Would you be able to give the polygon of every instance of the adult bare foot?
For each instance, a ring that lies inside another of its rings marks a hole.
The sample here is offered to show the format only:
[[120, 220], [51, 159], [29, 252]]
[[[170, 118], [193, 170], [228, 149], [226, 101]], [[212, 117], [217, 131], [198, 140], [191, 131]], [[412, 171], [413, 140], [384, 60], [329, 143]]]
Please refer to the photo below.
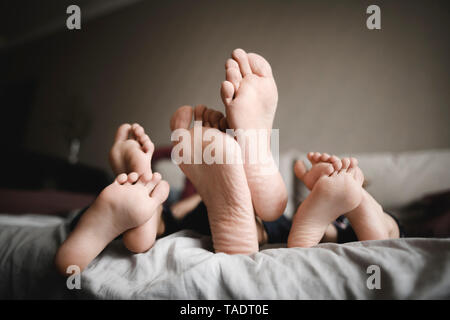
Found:
[[92, 205], [83, 215], [74, 230], [59, 248], [55, 258], [55, 263], [61, 274], [66, 275], [67, 266], [76, 265], [82, 270], [104, 249], [109, 242], [125, 231], [143, 224], [154, 216], [158, 207], [168, 196], [168, 184], [163, 181], [157, 182], [153, 180], [147, 181], [142, 175], [138, 180], [136, 172], [128, 175], [124, 174], [119, 175], [114, 182], [103, 190]]
[[[270, 137], [278, 99], [277, 89], [270, 65], [263, 57], [254, 53], [247, 53], [241, 49], [235, 49], [232, 54], [232, 58], [226, 61], [226, 78], [221, 87], [221, 96], [226, 109], [226, 122], [231, 129], [256, 130], [265, 130], [267, 137], [267, 150], [262, 150], [267, 156], [268, 162], [264, 163], [260, 158], [255, 164], [250, 160], [251, 155], [244, 150], [244, 167], [249, 185], [256, 214], [263, 220], [269, 221], [277, 219], [283, 212], [287, 203], [287, 191], [283, 180], [279, 172], [270, 150]], [[240, 141], [248, 146], [248, 140], [244, 139]]]
[[[206, 163], [202, 153], [202, 164], [196, 164], [180, 163], [180, 168], [194, 185], [205, 204], [207, 209], [213, 244], [215, 252], [222, 252], [230, 254], [250, 254], [258, 251], [258, 240], [254, 213], [252, 205], [250, 192], [242, 164], [237, 163], [229, 164]], [[238, 159], [241, 155], [239, 146], [233, 138], [214, 128], [190, 128], [193, 112], [192, 106], [182, 106], [173, 114], [171, 121], [171, 127], [172, 131], [179, 129], [183, 130], [182, 140], [188, 137], [189, 143], [182, 141], [175, 142], [175, 148], [179, 143], [183, 143], [182, 156], [187, 158], [194, 163], [194, 129], [202, 129], [202, 137], [207, 133], [212, 134], [222, 142], [223, 150], [214, 150], [215, 154], [222, 152], [224, 157]], [[210, 143], [202, 139], [202, 150], [208, 147]]]
[[363, 180], [359, 179], [354, 168], [344, 166], [338, 171], [334, 171], [330, 176], [324, 175], [320, 177], [314, 185], [312, 191], [298, 209], [293, 219], [292, 227], [288, 239], [288, 247], [310, 247], [319, 243], [328, 227], [331, 222], [341, 215], [354, 209], [361, 203], [362, 195], [362, 184]]
[[128, 124], [124, 124], [119, 127], [117, 131], [114, 143], [110, 151], [109, 158], [111, 167], [115, 175], [123, 173], [137, 172], [139, 175], [152, 173], [150, 166], [152, 154], [154, 150], [154, 146], [148, 135], [144, 131], [143, 127], [136, 123], [132, 125]]

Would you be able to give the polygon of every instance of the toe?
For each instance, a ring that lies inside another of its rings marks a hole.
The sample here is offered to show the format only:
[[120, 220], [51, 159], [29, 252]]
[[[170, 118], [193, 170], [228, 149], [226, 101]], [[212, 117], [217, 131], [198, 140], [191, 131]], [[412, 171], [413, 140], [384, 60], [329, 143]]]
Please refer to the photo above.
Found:
[[358, 165], [358, 160], [356, 158], [352, 157], [350, 159], [350, 167], [353, 168], [357, 167]]
[[172, 131], [178, 129], [189, 129], [192, 120], [193, 112], [192, 107], [190, 106], [182, 106], [173, 114], [170, 123], [171, 129]]
[[149, 183], [152, 179], [153, 178], [153, 174], [152, 173], [147, 171], [148, 172], [146, 172], [140, 176], [139, 181], [140, 182], [144, 184], [145, 184]]
[[303, 180], [303, 178], [307, 170], [305, 163], [301, 160], [297, 160], [294, 165], [294, 172], [296, 176], [299, 180]]
[[261, 56], [255, 53], [251, 53], [247, 54], [249, 62], [252, 72], [255, 74], [262, 77], [271, 77], [272, 75], [272, 71], [269, 63]]
[[118, 128], [118, 129], [116, 133], [115, 140], [115, 142], [122, 141], [124, 141], [128, 139], [131, 127], [131, 125], [127, 123], [123, 124]]
[[135, 122], [132, 126], [133, 133], [137, 139], [138, 139], [145, 135], [145, 131], [143, 127], [140, 125], [136, 123]]
[[244, 50], [240, 49], [235, 49], [232, 54], [233, 59], [236, 60], [239, 65], [239, 68], [242, 75], [244, 77], [247, 75], [252, 73], [249, 62], [247, 53]]
[[127, 182], [128, 182], [132, 184], [134, 184], [137, 180], [138, 182], [139, 177], [138, 173], [134, 172], [133, 172], [129, 174], [128, 173]]
[[197, 121], [203, 121], [203, 115], [207, 108], [205, 105], [197, 105], [194, 109], [194, 120]]
[[330, 161], [332, 164], [334, 168], [334, 170], [339, 171], [342, 167], [342, 163], [341, 159], [334, 155], [330, 157]]
[[313, 158], [313, 162], [316, 163], [320, 161], [321, 153], [317, 152], [315, 152], [312, 158]]
[[230, 58], [228, 59], [227, 60], [225, 64], [225, 68], [228, 69], [234, 68], [239, 70], [239, 64], [236, 62], [237, 61], [231, 58]]
[[333, 156], [330, 156], [329, 161], [331, 163], [340, 162], [340, 158], [335, 155], [331, 155]]
[[341, 170], [345, 170], [349, 168], [350, 164], [350, 159], [348, 157], [344, 157], [341, 162], [342, 162], [342, 166]]
[[117, 183], [122, 184], [123, 184], [127, 181], [128, 177], [127, 174], [123, 173], [119, 175], [118, 175], [116, 179]]
[[320, 158], [320, 161], [327, 162], [325, 161], [329, 161], [330, 157], [330, 155], [326, 153], [323, 153]]
[[299, 180], [303, 181], [303, 177], [304, 178], [307, 171], [305, 163], [301, 160], [297, 160], [294, 165], [294, 171], [295, 175]]
[[148, 138], [148, 139], [144, 141], [142, 145], [143, 145], [143, 151], [146, 153], [153, 153], [155, 147], [154, 146], [153, 142]]
[[162, 177], [160, 173], [156, 172], [154, 173], [153, 173], [152, 177], [149, 181], [145, 182], [145, 186], [150, 193], [160, 181], [161, 181]]
[[142, 134], [138, 136], [137, 135], [137, 139], [140, 145], [144, 148], [147, 144], [148, 147], [150, 142], [151, 142], [150, 138], [147, 134], [143, 133], [145, 134]]
[[226, 69], [226, 80], [233, 84], [235, 90], [238, 90], [240, 86], [240, 81], [241, 83], [242, 77], [241, 72], [239, 68], [228, 68], [230, 69]]
[[229, 104], [232, 100], [234, 95], [235, 89], [235, 88], [232, 82], [228, 81], [223, 81], [221, 87], [221, 96], [222, 100], [225, 105], [226, 106], [230, 105]]
[[209, 114], [209, 118], [208, 120], [213, 128], [219, 129], [220, 124], [219, 126], [220, 121], [224, 116], [220, 111], [214, 110]]
[[212, 114], [214, 110], [207, 108], [206, 108], [205, 112], [203, 114], [203, 120], [202, 118], [203, 123], [209, 122], [210, 115]]
[[169, 193], [170, 187], [168, 183], [164, 180], [163, 180], [159, 182], [153, 190], [150, 195], [153, 199], [156, 199], [159, 203], [163, 203], [167, 198]]

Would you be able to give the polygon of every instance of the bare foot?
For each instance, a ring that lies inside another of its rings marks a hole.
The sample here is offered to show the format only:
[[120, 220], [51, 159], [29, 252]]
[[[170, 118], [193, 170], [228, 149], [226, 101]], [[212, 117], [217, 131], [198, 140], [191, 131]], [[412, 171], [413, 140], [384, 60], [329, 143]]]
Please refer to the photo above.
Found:
[[[268, 163], [250, 163], [248, 154], [244, 153], [244, 166], [256, 213], [262, 220], [269, 221], [277, 219], [283, 212], [287, 203], [287, 190], [270, 151], [270, 136], [277, 106], [278, 96], [277, 89], [270, 65], [263, 57], [254, 53], [247, 53], [241, 49], [235, 49], [232, 54], [232, 59], [228, 59], [226, 63], [226, 78], [221, 87], [221, 96], [226, 109], [226, 120], [220, 120], [232, 129], [255, 130], [259, 129], [266, 130], [267, 136], [267, 147]], [[271, 188], [267, 188], [270, 184]]]
[[[151, 160], [154, 149], [154, 145], [140, 124], [136, 123], [132, 125], [126, 124], [121, 125], [117, 131], [115, 141], [111, 149], [109, 157], [112, 170], [117, 175], [124, 173], [127, 174], [135, 172], [139, 175], [151, 176], [152, 172], [151, 165]], [[157, 214], [142, 225], [130, 230], [126, 231], [123, 236], [123, 241], [126, 247], [131, 251], [135, 253], [140, 253], [148, 251], [154, 245], [154, 238], [155, 226], [162, 223], [161, 217], [162, 207], [157, 207]], [[161, 180], [160, 173], [154, 173], [153, 179]]]
[[110, 185], [103, 190], [89, 209], [85, 212], [74, 230], [59, 248], [55, 258], [55, 263], [61, 274], [66, 275], [67, 266], [76, 265], [82, 270], [104, 249], [109, 242], [125, 231], [143, 224], [154, 216], [158, 207], [167, 197], [169, 189], [167, 183], [163, 181], [157, 183], [153, 180], [146, 180], [142, 175], [138, 180], [137, 173], [122, 174]]
[[348, 166], [334, 172], [329, 176], [324, 175], [320, 177], [314, 185], [312, 191], [298, 209], [293, 219], [292, 227], [288, 239], [288, 247], [310, 247], [318, 244], [323, 237], [330, 223], [341, 215], [354, 209], [361, 203], [362, 197], [362, 184], [363, 180], [359, 179], [355, 169]]
[[[160, 205], [156, 208], [156, 212], [152, 217], [142, 224], [134, 228], [129, 229], [123, 233], [123, 243], [131, 252], [138, 253], [142, 253], [148, 251], [153, 246], [159, 230], [163, 224], [161, 219], [162, 209], [162, 204], [167, 198], [170, 188], [167, 182], [161, 179], [160, 173], [154, 172], [149, 183], [158, 186], [161, 184], [160, 188], [164, 188], [164, 192], [168, 191]], [[136, 183], [138, 176], [135, 172], [134, 174], [129, 174], [127, 179], [129, 183]], [[146, 178], [146, 174], [140, 178], [148, 182], [150, 178]], [[121, 174], [118, 179], [125, 177], [125, 174]]]
[[395, 220], [389, 215], [385, 213], [381, 205], [364, 189], [362, 189], [362, 200], [359, 206], [346, 214], [346, 216], [349, 220], [357, 236], [359, 241], [370, 240], [380, 240], [392, 238], [399, 238], [400, 234], [399, 228]]
[[[180, 164], [181, 169], [193, 184], [207, 207], [209, 221], [215, 252], [222, 252], [230, 254], [250, 254], [258, 251], [258, 242], [255, 218], [251, 200], [251, 195], [242, 164], [207, 164], [202, 160], [202, 164]], [[187, 151], [192, 163], [194, 155], [193, 148], [194, 141], [193, 136], [194, 128], [189, 129], [193, 114], [193, 109], [189, 106], [183, 106], [178, 109], [171, 118], [171, 130], [184, 129], [190, 136], [191, 143], [188, 148], [182, 150], [184, 156]], [[222, 146], [229, 146], [223, 150], [215, 150], [215, 152], [224, 151], [225, 156], [240, 157], [240, 147], [233, 138], [214, 128], [201, 128], [203, 133], [208, 131], [216, 134], [217, 139], [222, 139]], [[203, 151], [211, 143], [202, 141]]]
[[[294, 172], [297, 178], [302, 181], [309, 190], [312, 190], [316, 182], [323, 176], [329, 176], [335, 171], [339, 171], [342, 167], [357, 168], [358, 161], [354, 158], [343, 158], [342, 160], [336, 156], [331, 156], [326, 153], [310, 152], [307, 156], [312, 165], [310, 170], [307, 169], [303, 161], [297, 160], [294, 166]], [[336, 227], [330, 222], [320, 242], [337, 242], [338, 236]], [[358, 169], [358, 175], [363, 173]], [[357, 178], [361, 180], [361, 177]]]
[[[369, 240], [378, 240], [390, 238], [399, 238], [399, 229], [397, 224], [393, 218], [384, 212], [382, 208], [370, 194], [363, 188], [362, 191], [362, 200], [359, 206], [349, 212], [345, 213], [360, 241]], [[358, 166], [358, 162], [356, 158], [343, 158], [342, 160], [335, 156], [331, 156], [327, 153], [311, 152], [306, 155], [312, 164], [312, 168], [307, 172], [303, 162], [297, 162], [295, 166], [294, 170], [298, 178], [303, 181], [308, 188], [312, 189], [319, 175], [331, 170], [330, 165], [335, 170], [339, 170], [342, 168], [353, 168], [355, 171], [355, 176], [358, 181], [364, 181], [364, 176], [361, 170]], [[329, 227], [324, 238], [333, 239], [336, 235], [336, 231]]]
[[143, 127], [136, 123], [132, 125], [128, 124], [124, 124], [119, 127], [117, 131], [114, 143], [110, 151], [109, 158], [111, 167], [115, 175], [123, 173], [137, 172], [139, 175], [152, 173], [150, 166], [151, 162], [151, 158], [154, 150], [154, 146], [149, 137], [145, 133]]
[[277, 89], [270, 65], [264, 58], [257, 54], [253, 53], [247, 53], [241, 49], [235, 49], [232, 54], [232, 59], [228, 59], [226, 63], [226, 81], [222, 82], [221, 92], [222, 98], [226, 108], [227, 121], [231, 128], [236, 129], [264, 129], [271, 130], [277, 106], [278, 96]]

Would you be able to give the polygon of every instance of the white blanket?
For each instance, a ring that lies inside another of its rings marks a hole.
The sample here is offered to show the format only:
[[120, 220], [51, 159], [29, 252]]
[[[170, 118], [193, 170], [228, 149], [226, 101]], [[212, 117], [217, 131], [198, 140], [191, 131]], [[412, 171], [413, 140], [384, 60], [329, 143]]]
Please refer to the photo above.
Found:
[[[186, 230], [158, 240], [151, 250], [143, 254], [130, 254], [119, 240], [113, 241], [89, 266], [81, 275], [81, 290], [67, 290], [65, 279], [58, 277], [52, 265], [54, 255], [58, 246], [67, 235], [68, 220], [32, 216], [14, 217], [0, 214], [0, 298], [89, 298], [112, 299], [371, 299], [450, 298], [450, 239], [404, 239], [358, 242], [346, 244], [323, 244], [307, 249], [294, 249], [265, 247], [252, 256], [217, 254], [211, 253], [211, 239]], [[380, 272], [375, 271], [367, 272], [367, 268], [372, 265], [378, 266]], [[380, 289], [369, 289], [367, 285], [376, 285], [379, 279]]]

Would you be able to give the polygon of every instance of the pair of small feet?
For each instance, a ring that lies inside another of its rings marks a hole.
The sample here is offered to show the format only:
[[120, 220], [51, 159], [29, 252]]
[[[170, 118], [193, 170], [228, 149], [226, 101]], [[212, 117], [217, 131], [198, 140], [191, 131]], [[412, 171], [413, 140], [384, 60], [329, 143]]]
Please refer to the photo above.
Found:
[[[118, 176], [118, 180], [125, 178], [123, 173], [127, 173], [136, 179], [140, 175], [144, 181], [149, 181], [152, 175], [154, 179], [162, 180], [160, 173], [152, 173], [151, 165], [151, 161], [154, 150], [154, 144], [141, 125], [135, 123], [133, 124], [122, 124], [117, 130], [114, 142], [109, 155], [110, 164], [113, 171]], [[153, 245], [155, 241], [155, 229], [160, 235], [163, 231], [162, 229], [161, 216], [162, 208], [160, 205], [155, 213], [154, 218], [150, 219], [145, 223], [133, 229], [126, 231], [123, 236], [123, 240], [126, 247], [131, 251], [137, 253], [141, 253], [150, 249]], [[161, 182], [168, 194], [169, 187], [166, 181]]]
[[362, 187], [364, 180], [364, 176], [355, 158], [340, 158], [324, 153], [310, 152], [308, 157], [313, 167], [308, 171], [302, 161], [297, 161], [294, 167], [295, 175], [312, 191], [299, 207], [294, 217], [288, 240], [288, 247], [310, 247], [319, 243], [329, 229], [331, 223], [341, 215], [345, 215], [349, 220], [359, 240], [378, 240], [399, 237], [398, 227], [395, 221], [383, 211], [382, 207]]
[[[162, 203], [167, 199], [169, 191], [169, 184], [164, 181], [159, 173], [152, 173], [150, 163], [154, 148], [153, 144], [140, 125], [136, 124], [124, 124], [118, 129], [114, 143], [110, 153], [110, 164], [117, 176], [114, 182], [103, 190], [92, 205], [85, 211], [76, 227], [59, 249], [55, 258], [55, 262], [58, 269], [62, 274], [66, 274], [67, 266], [76, 265], [82, 270], [114, 239], [119, 235], [123, 233], [123, 242], [130, 251], [138, 253], [148, 251], [153, 245], [160, 226]], [[119, 172], [131, 172], [129, 174]]]

